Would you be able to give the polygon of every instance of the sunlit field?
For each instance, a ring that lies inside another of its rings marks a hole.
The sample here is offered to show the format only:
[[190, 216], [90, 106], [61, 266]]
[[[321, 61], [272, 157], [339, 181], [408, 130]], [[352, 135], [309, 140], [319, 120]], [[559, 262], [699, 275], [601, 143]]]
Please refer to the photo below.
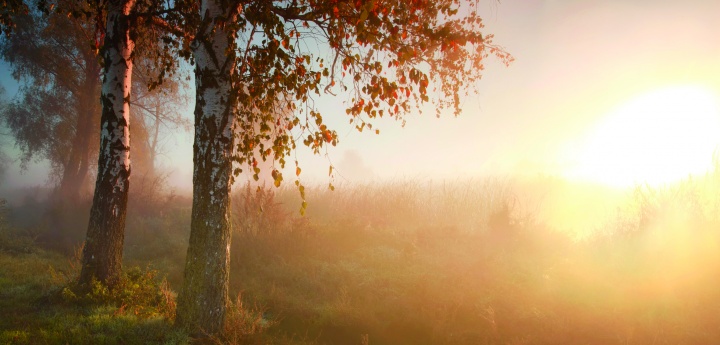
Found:
[[[399, 180], [383, 183], [337, 185], [334, 193], [325, 187], [309, 188], [307, 216], [300, 217], [298, 190], [238, 186], [234, 192], [231, 288], [234, 303], [227, 322], [227, 337], [222, 343], [247, 344], [712, 344], [720, 342], [720, 171], [657, 186], [641, 185], [618, 189], [556, 177], [490, 177], [456, 181]], [[32, 195], [5, 206], [0, 237], [0, 344], [188, 343], [187, 335], [172, 329], [175, 289], [180, 286], [189, 230], [190, 198], [159, 189], [132, 194], [125, 245], [125, 282], [120, 292], [95, 291], [86, 296], [76, 296], [63, 288], [78, 274], [77, 251], [84, 234], [87, 204], [70, 208]]]

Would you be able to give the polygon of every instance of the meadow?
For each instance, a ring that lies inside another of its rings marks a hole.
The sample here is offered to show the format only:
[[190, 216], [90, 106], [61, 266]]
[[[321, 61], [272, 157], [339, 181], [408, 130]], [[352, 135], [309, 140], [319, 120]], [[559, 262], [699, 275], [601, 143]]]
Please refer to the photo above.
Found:
[[[333, 192], [323, 187], [307, 188], [307, 216], [300, 216], [298, 192], [292, 188], [260, 188], [250, 184], [235, 188], [232, 206], [234, 228], [231, 253], [231, 294], [234, 298], [223, 338], [212, 339], [221, 344], [720, 344], [720, 171], [662, 186], [642, 186], [607, 192], [554, 177], [492, 178], [441, 182], [416, 179], [367, 184], [339, 184]], [[76, 295], [71, 288], [78, 271], [78, 254], [87, 224], [89, 205], [66, 205], [35, 195], [3, 205], [0, 233], [0, 344], [190, 344], [187, 334], [172, 328], [175, 292], [181, 283], [190, 222], [191, 198], [165, 191], [158, 182], [133, 191], [128, 211], [123, 282], [112, 292], [98, 284], [91, 293]]]

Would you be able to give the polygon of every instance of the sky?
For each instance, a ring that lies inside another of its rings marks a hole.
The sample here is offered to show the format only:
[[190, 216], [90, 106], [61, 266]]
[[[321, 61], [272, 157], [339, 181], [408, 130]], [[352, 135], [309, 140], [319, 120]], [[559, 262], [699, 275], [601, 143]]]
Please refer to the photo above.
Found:
[[[436, 119], [434, 109], [427, 107], [422, 114], [409, 114], [404, 127], [394, 120], [379, 121], [380, 135], [355, 131], [348, 125], [341, 97], [323, 96], [317, 100], [329, 125], [337, 130], [341, 143], [319, 158], [302, 149], [298, 153], [304, 182], [328, 183], [328, 164], [336, 167], [335, 183], [406, 178], [432, 178], [449, 179], [491, 174], [549, 175], [622, 186], [645, 180], [660, 184], [709, 168], [720, 137], [720, 23], [720, 1], [617, 0], [593, 1], [548, 0], [505, 0], [481, 2], [487, 32], [495, 35], [494, 41], [514, 56], [515, 60], [508, 68], [492, 58], [487, 62], [484, 77], [478, 84], [479, 94], [463, 98], [463, 113], [458, 118], [448, 113]], [[169, 182], [178, 190], [188, 190], [192, 180], [192, 132], [174, 133], [161, 164], [170, 172]], [[3, 183], [7, 186], [44, 184], [44, 163], [40, 163], [21, 175], [16, 166], [8, 171]], [[0, 82], [11, 92], [6, 64], [0, 64]], [[11, 151], [9, 143], [2, 143], [5, 149]], [[191, 118], [191, 106], [186, 115]]]

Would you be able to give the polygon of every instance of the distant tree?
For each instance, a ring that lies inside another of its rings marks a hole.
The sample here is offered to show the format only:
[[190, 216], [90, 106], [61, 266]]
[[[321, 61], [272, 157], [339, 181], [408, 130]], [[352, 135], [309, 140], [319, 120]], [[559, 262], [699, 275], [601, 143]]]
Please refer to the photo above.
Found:
[[[482, 25], [476, 2], [453, 0], [430, 1], [426, 0], [240, 1], [201, 0], [197, 9], [191, 1], [175, 1], [185, 15], [178, 26], [185, 28], [183, 35], [190, 48], [195, 66], [196, 89], [193, 200], [190, 241], [186, 261], [184, 285], [179, 293], [176, 322], [194, 333], [216, 334], [221, 331], [228, 299], [230, 231], [229, 196], [234, 174], [248, 167], [258, 179], [258, 160], [274, 160], [278, 166], [270, 172], [277, 186], [284, 180], [280, 169], [300, 142], [317, 154], [328, 144], [337, 145], [337, 133], [324, 123], [324, 115], [314, 105], [314, 98], [323, 93], [350, 91], [349, 107], [344, 111], [358, 130], [372, 129], [372, 120], [385, 116], [402, 120], [405, 114], [427, 102], [434, 102], [439, 114], [443, 108], [451, 107], [456, 115], [460, 113], [460, 97], [480, 79], [486, 56], [495, 55], [508, 64], [512, 57], [492, 44], [492, 36], [481, 34]], [[304, 188], [297, 178], [295, 182], [304, 198]], [[296, 176], [302, 172], [296, 160]], [[188, 11], [194, 8], [196, 16]]]
[[[133, 94], [130, 105], [131, 113], [137, 119], [132, 122], [139, 124], [144, 132], [140, 141], [138, 135], [133, 133], [133, 140], [142, 147], [133, 149], [133, 165], [138, 173], [137, 167], [140, 166], [140, 175], [155, 178], [159, 174], [156, 165], [159, 155], [163, 153], [163, 141], [165, 137], [161, 131], [182, 129], [189, 130], [191, 121], [182, 116], [182, 112], [189, 102], [190, 96], [184, 92], [189, 87], [180, 74], [166, 80], [159, 85], [153, 87], [157, 77], [154, 71], [155, 62], [151, 57], [143, 56], [135, 62], [133, 84]], [[141, 161], [138, 165], [138, 157]]]
[[[5, 133], [4, 130], [0, 134], [0, 185], [1, 185], [5, 177], [8, 168], [10, 164], [10, 160], [7, 154], [3, 148], [8, 144], [5, 142], [6, 138], [10, 136], [9, 133]], [[5, 100], [6, 91], [4, 87], [0, 84], [0, 113], [2, 113], [7, 105], [6, 98]]]
[[0, 56], [11, 64], [13, 77], [23, 84], [16, 99], [0, 113], [2, 119], [11, 131], [21, 152], [22, 163], [26, 164], [34, 158], [49, 160], [55, 177], [59, 180], [58, 187], [59, 196], [69, 202], [77, 201], [86, 182], [93, 153], [97, 151], [99, 114], [98, 98], [100, 91], [100, 67], [97, 56], [90, 44], [94, 29], [86, 23], [59, 15], [51, 15], [46, 18], [36, 13], [15, 17], [16, 26], [12, 35], [0, 42]]

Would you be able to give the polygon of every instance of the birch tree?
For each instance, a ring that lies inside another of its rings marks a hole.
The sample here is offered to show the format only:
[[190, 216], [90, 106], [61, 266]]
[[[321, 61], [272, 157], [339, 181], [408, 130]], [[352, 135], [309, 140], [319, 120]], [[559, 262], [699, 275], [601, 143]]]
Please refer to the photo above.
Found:
[[[138, 54], [147, 54], [155, 64], [158, 76], [151, 86], [158, 86], [165, 77], [173, 74], [176, 69], [176, 61], [171, 54], [175, 51], [172, 47], [173, 42], [165, 38], [161, 31], [151, 24], [155, 20], [162, 21], [163, 13], [168, 13], [166, 2], [126, 0], [109, 0], [97, 2], [82, 3], [90, 10], [74, 9], [69, 12], [87, 16], [95, 14], [100, 38], [102, 42], [103, 76], [101, 96], [100, 145], [98, 163], [98, 171], [90, 217], [82, 259], [82, 267], [79, 280], [80, 286], [88, 286], [95, 279], [112, 287], [117, 281], [121, 272], [122, 254], [131, 169], [130, 162], [130, 107], [134, 60]], [[140, 53], [135, 51], [136, 44], [143, 39], [151, 43], [145, 47], [147, 51]]]
[[79, 281], [81, 285], [89, 285], [93, 278], [110, 285], [116, 282], [121, 271], [122, 253], [130, 174], [130, 138], [129, 134], [130, 117], [129, 106], [133, 63], [132, 56], [135, 43], [131, 35], [132, 25], [130, 18], [135, 2], [134, 0], [113, 0], [108, 2], [104, 36], [103, 55], [104, 65], [101, 98], [100, 142], [97, 177], [87, 234], [82, 259], [82, 267]]
[[[0, 3], [0, 29], [6, 37], [12, 36], [20, 18], [33, 12], [48, 15], [52, 18], [73, 18], [84, 25], [87, 42], [70, 50], [83, 53], [100, 54], [102, 59], [102, 81], [99, 100], [100, 115], [99, 138], [98, 170], [79, 279], [79, 286], [88, 287], [94, 279], [112, 287], [120, 275], [130, 176], [130, 109], [133, 63], [137, 53], [134, 49], [139, 38], [151, 43], [144, 46], [142, 55], [154, 62], [156, 77], [150, 83], [151, 89], [161, 84], [163, 79], [173, 74], [177, 67], [175, 44], [154, 23], [162, 23], [165, 16], [180, 12], [169, 8], [173, 2], [160, 2], [149, 0], [82, 0], [60, 1], [45, 0], [31, 1], [13, 0]], [[46, 49], [50, 53], [22, 67], [30, 70], [35, 69], [43, 62], [58, 68], [40, 71], [57, 83], [72, 83], [73, 79], [57, 73], [68, 70], [59, 67], [70, 64], [54, 57], [52, 49]], [[45, 93], [52, 96], [60, 95], [50, 100], [67, 100], [74, 97], [84, 104], [97, 104], [97, 96], [82, 97], [68, 92]], [[85, 126], [83, 131], [76, 136], [77, 140], [92, 140], [94, 131], [84, 132], [91, 126]], [[32, 49], [37, 47], [26, 47], [21, 40], [16, 40], [17, 44], [6, 52], [12, 53], [17, 49]], [[79, 69], [97, 73], [99, 64], [92, 69], [89, 63]], [[42, 124], [46, 119], [40, 115], [31, 125]], [[69, 163], [64, 171], [69, 174], [77, 170]], [[29, 97], [27, 104], [36, 105], [31, 98], [38, 95], [26, 93]], [[26, 116], [14, 116], [19, 121], [28, 121]], [[18, 114], [29, 114], [17, 106]], [[67, 111], [67, 107], [58, 106], [58, 111]], [[97, 83], [98, 78], [86, 78]], [[56, 145], [57, 150], [62, 151], [62, 145]], [[82, 164], [86, 169], [88, 165], [86, 159]]]
[[[258, 179], [260, 160], [271, 160], [275, 167], [269, 172], [278, 187], [285, 178], [281, 172], [295, 148], [305, 146], [316, 153], [338, 142], [337, 132], [325, 124], [325, 116], [345, 116], [360, 131], [371, 129], [376, 118], [389, 117], [403, 121], [405, 115], [429, 102], [435, 105], [438, 115], [447, 107], [456, 115], [460, 113], [460, 97], [474, 89], [481, 76], [485, 59], [492, 54], [507, 64], [513, 58], [492, 43], [492, 36], [480, 33], [483, 27], [475, 2], [454, 0], [430, 1], [426, 0], [238, 1], [201, 0], [198, 8], [190, 2], [176, 2], [177, 6], [185, 8], [184, 28], [196, 28], [192, 36], [185, 31], [185, 38], [189, 40], [195, 66], [196, 88], [193, 199], [190, 242], [186, 260], [184, 285], [179, 293], [176, 322], [196, 335], [221, 333], [227, 303], [230, 247], [229, 194], [234, 174], [248, 168]], [[328, 114], [314, 106], [314, 100], [321, 95], [345, 94], [348, 98], [345, 112]], [[295, 160], [295, 183], [304, 200], [304, 188], [299, 179], [301, 168]], [[196, 9], [198, 15], [191, 15], [186, 9]]]

